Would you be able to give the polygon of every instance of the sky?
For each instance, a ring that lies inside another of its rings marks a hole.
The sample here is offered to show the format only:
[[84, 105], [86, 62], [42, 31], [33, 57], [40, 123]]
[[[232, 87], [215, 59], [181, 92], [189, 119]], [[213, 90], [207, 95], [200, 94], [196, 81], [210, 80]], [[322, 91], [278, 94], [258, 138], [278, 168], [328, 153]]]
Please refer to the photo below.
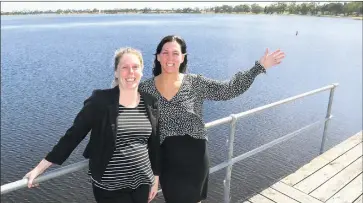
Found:
[[1, 2], [1, 11], [4, 12], [32, 10], [30, 11], [37, 10], [41, 11], [63, 9], [61, 10], [70, 9], [95, 9], [93, 8], [102, 9], [131, 8], [135, 8], [139, 9], [147, 7], [154, 9], [158, 8], [162, 9], [181, 8], [192, 7], [190, 8], [200, 7], [198, 8], [211, 7], [225, 5], [229, 5], [233, 6], [243, 4], [248, 4], [257, 3], [263, 7], [272, 3], [274, 3], [277, 1], [263, 1], [265, 2], [257, 1], [256, 2], [250, 1], [230, 1], [208, 2], [207, 0], [195, 2], [189, 0], [183, 2], [174, 0], [168, 1], [152, 1], [148, 0], [144, 1], [123, 1], [103, 2], [82, 1], [72, 2], [68, 0], [67, 2], [53, 1], [43, 1], [31, 2], [24, 0], [20, 2], [12, 1]]

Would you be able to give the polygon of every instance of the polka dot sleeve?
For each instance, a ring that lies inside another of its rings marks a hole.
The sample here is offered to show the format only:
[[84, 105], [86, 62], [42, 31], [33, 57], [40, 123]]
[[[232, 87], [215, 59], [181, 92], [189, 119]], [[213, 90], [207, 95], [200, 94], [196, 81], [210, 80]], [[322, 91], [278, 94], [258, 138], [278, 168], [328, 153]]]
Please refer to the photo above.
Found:
[[199, 91], [199, 95], [204, 99], [213, 100], [228, 100], [236, 97], [240, 95], [246, 91], [250, 87], [257, 75], [258, 75], [266, 70], [256, 61], [256, 65], [249, 70], [243, 72], [241, 71], [235, 74], [230, 81], [221, 81], [208, 78], [198, 74], [195, 83], [196, 86]]

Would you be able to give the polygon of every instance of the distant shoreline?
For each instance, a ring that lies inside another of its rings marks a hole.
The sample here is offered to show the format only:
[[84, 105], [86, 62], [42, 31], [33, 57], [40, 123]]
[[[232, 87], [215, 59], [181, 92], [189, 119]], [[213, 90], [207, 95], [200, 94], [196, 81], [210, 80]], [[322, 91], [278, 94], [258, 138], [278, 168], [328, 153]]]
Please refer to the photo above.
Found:
[[253, 13], [242, 13], [244, 12], [236, 13], [238, 12], [224, 13], [207, 12], [199, 13], [186, 13], [166, 12], [152, 12], [148, 13], [138, 12], [128, 12], [108, 13], [99, 12], [101, 13], [94, 13], [90, 12], [88, 13], [84, 12], [80, 13], [74, 12], [72, 13], [39, 13], [33, 14], [29, 13], [23, 14], [1, 14], [1, 16], [24, 16], [28, 15], [32, 16], [39, 15], [58, 15], [62, 16], [69, 15], [102, 15], [133, 14], [156, 14], [154, 15], [161, 14], [188, 14], [209, 15], [221, 14], [242, 15], [263, 15], [284, 16], [301, 16], [320, 17], [341, 18], [350, 18], [354, 20], [363, 20], [363, 16], [359, 16], [351, 15], [347, 16], [339, 15], [338, 16], [334, 15], [311, 15], [291, 14], [275, 14], [257, 13], [259, 14]]
[[121, 14], [215, 14], [247, 14], [251, 15], [255, 14], [276, 15], [292, 15], [305, 16], [349, 18], [357, 20], [363, 20], [363, 4], [360, 2], [327, 2], [323, 4], [315, 2], [306, 2], [302, 3], [292, 2], [288, 3], [284, 2], [275, 2], [274, 4], [262, 6], [257, 3], [249, 4], [246, 3], [234, 6], [225, 4], [219, 6], [199, 8], [201, 7], [176, 8], [166, 9], [145, 7], [143, 8], [117, 8], [101, 9], [97, 8], [89, 9], [69, 9], [45, 10], [41, 11], [37, 10], [23, 10], [6, 12], [2, 10], [1, 15], [27, 15], [50, 14], [61, 14], [59, 15], [68, 14]]

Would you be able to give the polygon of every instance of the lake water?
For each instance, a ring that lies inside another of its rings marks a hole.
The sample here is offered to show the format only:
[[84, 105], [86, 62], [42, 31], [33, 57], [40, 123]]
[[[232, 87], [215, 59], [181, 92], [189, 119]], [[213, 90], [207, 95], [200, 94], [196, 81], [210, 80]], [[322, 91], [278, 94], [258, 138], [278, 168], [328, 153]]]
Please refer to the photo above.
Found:
[[[112, 56], [118, 47], [131, 46], [143, 51], [145, 66], [144, 79], [151, 77], [153, 55], [160, 38], [170, 34], [179, 34], [186, 40], [188, 47], [189, 71], [220, 80], [230, 79], [238, 70], [248, 70], [262, 55], [267, 46], [272, 50], [280, 48], [286, 53], [286, 58], [282, 64], [269, 70], [267, 74], [258, 76], [250, 89], [242, 95], [229, 101], [222, 102], [206, 101], [204, 108], [204, 117], [207, 122], [283, 99], [337, 82], [332, 112], [334, 116], [329, 125], [326, 147], [328, 149], [346, 139], [362, 129], [362, 21], [340, 18], [323, 18], [303, 16], [241, 15], [196, 15], [182, 14], [146, 15], [85, 15], [1, 16], [1, 185], [20, 179], [41, 160], [70, 126], [84, 99], [90, 95], [93, 89], [109, 88], [113, 77]], [[232, 202], [237, 202], [261, 190], [305, 164], [318, 155], [324, 126], [320, 123], [290, 140], [247, 159], [234, 166], [232, 176]], [[239, 155], [312, 123], [324, 119], [329, 95], [328, 91], [243, 118], [238, 121], [235, 141], [234, 154]], [[33, 190], [23, 189], [1, 196], [1, 202], [94, 202], [90, 183], [85, 170], [52, 180]], [[209, 147], [212, 167], [227, 158], [226, 140], [229, 132], [228, 124], [209, 129]], [[223, 181], [225, 170], [211, 174], [208, 202], [219, 203], [223, 201]], [[86, 138], [63, 165], [83, 160], [82, 153], [88, 140]], [[161, 197], [154, 202], [163, 202]], [[48, 171], [59, 167], [54, 165]], [[299, 36], [294, 35], [298, 29]]]

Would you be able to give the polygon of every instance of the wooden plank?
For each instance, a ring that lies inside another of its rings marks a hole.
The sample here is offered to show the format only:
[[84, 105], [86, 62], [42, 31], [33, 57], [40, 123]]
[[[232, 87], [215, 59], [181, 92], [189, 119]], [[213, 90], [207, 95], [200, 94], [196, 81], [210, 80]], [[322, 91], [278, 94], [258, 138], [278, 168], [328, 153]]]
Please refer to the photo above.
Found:
[[257, 194], [248, 200], [253, 203], [277, 203], [267, 198], [266, 197], [259, 194]]
[[361, 194], [360, 197], [356, 200], [352, 203], [363, 203], [363, 197]]
[[302, 167], [294, 173], [288, 176], [281, 180], [283, 182], [287, 184], [292, 186], [309, 176], [319, 169], [323, 167], [327, 164], [341, 155], [353, 147], [362, 142], [362, 131], [360, 131], [360, 132], [344, 141], [336, 146], [327, 151], [321, 155], [314, 159], [309, 163]]
[[360, 157], [360, 158], [346, 168], [331, 179], [325, 183], [320, 187], [311, 193], [311, 196], [315, 197], [320, 200], [325, 202], [337, 192], [350, 182], [361, 173], [362, 173], [362, 157]]
[[329, 203], [351, 203], [362, 194], [362, 174], [357, 177], [350, 183], [345, 187], [337, 193], [330, 199], [326, 202]]
[[261, 196], [262, 195], [278, 203], [299, 203], [299, 202], [281, 193], [276, 190], [271, 188], [267, 188], [267, 189], [261, 192]]
[[336, 174], [352, 163], [361, 156], [362, 156], [362, 143], [361, 143], [341, 156], [319, 170], [315, 173], [310, 176], [297, 184], [294, 187], [308, 194], [317, 188]]
[[300, 202], [301, 203], [322, 203], [322, 202], [292, 187], [282, 182], [278, 182], [271, 186], [271, 187], [280, 192]]
[[236, 203], [251, 203], [253, 202], [249, 202], [251, 201], [240, 199], [242, 200], [240, 200]]

